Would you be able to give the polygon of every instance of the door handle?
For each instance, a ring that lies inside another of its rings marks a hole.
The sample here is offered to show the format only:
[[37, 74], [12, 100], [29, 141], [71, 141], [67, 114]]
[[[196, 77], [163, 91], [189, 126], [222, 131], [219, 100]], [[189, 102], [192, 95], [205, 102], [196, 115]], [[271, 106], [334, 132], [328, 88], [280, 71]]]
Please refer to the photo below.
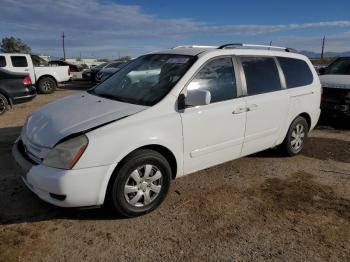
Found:
[[254, 104], [250, 104], [252, 105], [247, 106], [247, 111], [253, 111], [258, 109], [258, 105]]
[[247, 108], [245, 107], [239, 107], [235, 109], [234, 109], [232, 113], [233, 114], [239, 114], [243, 113], [247, 111]]

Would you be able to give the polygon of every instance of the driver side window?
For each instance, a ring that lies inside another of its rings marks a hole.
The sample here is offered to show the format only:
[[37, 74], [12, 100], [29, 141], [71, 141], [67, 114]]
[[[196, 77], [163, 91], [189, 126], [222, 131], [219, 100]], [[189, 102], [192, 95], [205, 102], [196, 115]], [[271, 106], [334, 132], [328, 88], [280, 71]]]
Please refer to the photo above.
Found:
[[195, 77], [190, 83], [187, 88], [187, 90], [201, 89], [209, 91], [211, 94], [211, 103], [214, 103], [232, 99], [237, 97], [237, 90], [236, 81], [231, 57], [225, 57], [223, 58], [218, 58], [209, 62], [199, 71]]

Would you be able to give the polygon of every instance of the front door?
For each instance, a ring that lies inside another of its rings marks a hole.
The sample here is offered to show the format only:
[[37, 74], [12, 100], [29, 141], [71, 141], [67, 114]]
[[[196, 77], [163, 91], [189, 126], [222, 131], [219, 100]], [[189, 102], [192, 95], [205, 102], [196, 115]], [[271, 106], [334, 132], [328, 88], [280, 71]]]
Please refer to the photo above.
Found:
[[245, 106], [246, 106], [245, 98], [237, 96], [237, 86], [232, 57], [221, 57], [210, 61], [204, 65], [187, 87], [187, 90], [196, 89], [201, 89], [208, 90], [211, 94], [211, 102], [209, 105], [187, 108], [181, 113], [183, 129], [184, 145], [184, 173], [187, 174], [221, 163], [240, 157], [244, 137], [246, 116]]

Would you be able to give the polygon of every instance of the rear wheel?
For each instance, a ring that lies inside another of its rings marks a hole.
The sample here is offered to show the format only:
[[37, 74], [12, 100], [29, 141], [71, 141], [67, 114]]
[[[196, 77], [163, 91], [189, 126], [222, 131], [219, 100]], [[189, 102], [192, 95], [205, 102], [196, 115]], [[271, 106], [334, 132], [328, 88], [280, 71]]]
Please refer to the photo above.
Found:
[[287, 155], [292, 156], [299, 154], [302, 150], [303, 149], [308, 136], [308, 131], [309, 129], [308, 124], [305, 118], [300, 116], [299, 116], [291, 124], [286, 137], [282, 145], [282, 149]]
[[4, 114], [8, 109], [8, 102], [6, 97], [1, 94], [0, 95], [0, 115]]
[[44, 77], [39, 81], [38, 86], [39, 92], [45, 94], [49, 94], [53, 93], [56, 89], [57, 85], [54, 79], [53, 79], [49, 77]]
[[146, 149], [136, 151], [126, 158], [122, 165], [117, 171], [116, 175], [111, 179], [107, 200], [109, 205], [113, 210], [122, 215], [128, 217], [133, 217], [142, 215], [150, 212], [159, 206], [165, 198], [169, 189], [171, 180], [171, 169], [169, 163], [162, 155], [155, 151]]

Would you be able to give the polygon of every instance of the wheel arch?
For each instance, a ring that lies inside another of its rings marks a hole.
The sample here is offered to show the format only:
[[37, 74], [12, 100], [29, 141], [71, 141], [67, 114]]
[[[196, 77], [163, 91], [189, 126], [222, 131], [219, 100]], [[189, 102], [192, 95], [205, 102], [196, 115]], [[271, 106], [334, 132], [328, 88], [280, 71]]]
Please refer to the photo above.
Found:
[[178, 166], [176, 158], [172, 151], [168, 148], [162, 145], [156, 144], [151, 144], [147, 145], [141, 146], [133, 150], [124, 156], [118, 163], [115, 167], [112, 173], [108, 179], [107, 185], [104, 191], [104, 196], [103, 194], [104, 199], [103, 202], [107, 201], [106, 200], [106, 197], [109, 193], [111, 189], [111, 185], [114, 177], [118, 174], [118, 170], [122, 165], [127, 157], [134, 152], [138, 150], [145, 149], [153, 150], [159, 153], [166, 158], [169, 163], [172, 173], [172, 179], [175, 179], [177, 174]]
[[57, 87], [58, 83], [57, 79], [53, 76], [51, 75], [50, 75], [43, 75], [39, 77], [36, 82], [36, 85], [38, 85], [40, 81], [44, 78], [50, 78], [55, 81]]
[[4, 96], [7, 100], [9, 106], [12, 107], [13, 103], [13, 102], [9, 95], [5, 92], [1, 90], [0, 89], [0, 94]]
[[284, 142], [287, 136], [288, 132], [288, 131], [290, 127], [295, 119], [301, 116], [302, 117], [305, 119], [308, 125], [308, 127], [309, 131], [312, 123], [311, 121], [311, 117], [308, 113], [304, 112], [303, 112], [299, 114], [294, 117], [289, 123], [287, 127], [284, 131], [283, 137], [280, 138], [282, 138], [279, 143], [277, 144], [283, 143], [283, 140]]
[[308, 113], [304, 112], [300, 114], [294, 118], [292, 122], [298, 117], [300, 116], [302, 117], [307, 121], [308, 127], [309, 130], [308, 131], [310, 130], [312, 122], [311, 121], [311, 117]]

